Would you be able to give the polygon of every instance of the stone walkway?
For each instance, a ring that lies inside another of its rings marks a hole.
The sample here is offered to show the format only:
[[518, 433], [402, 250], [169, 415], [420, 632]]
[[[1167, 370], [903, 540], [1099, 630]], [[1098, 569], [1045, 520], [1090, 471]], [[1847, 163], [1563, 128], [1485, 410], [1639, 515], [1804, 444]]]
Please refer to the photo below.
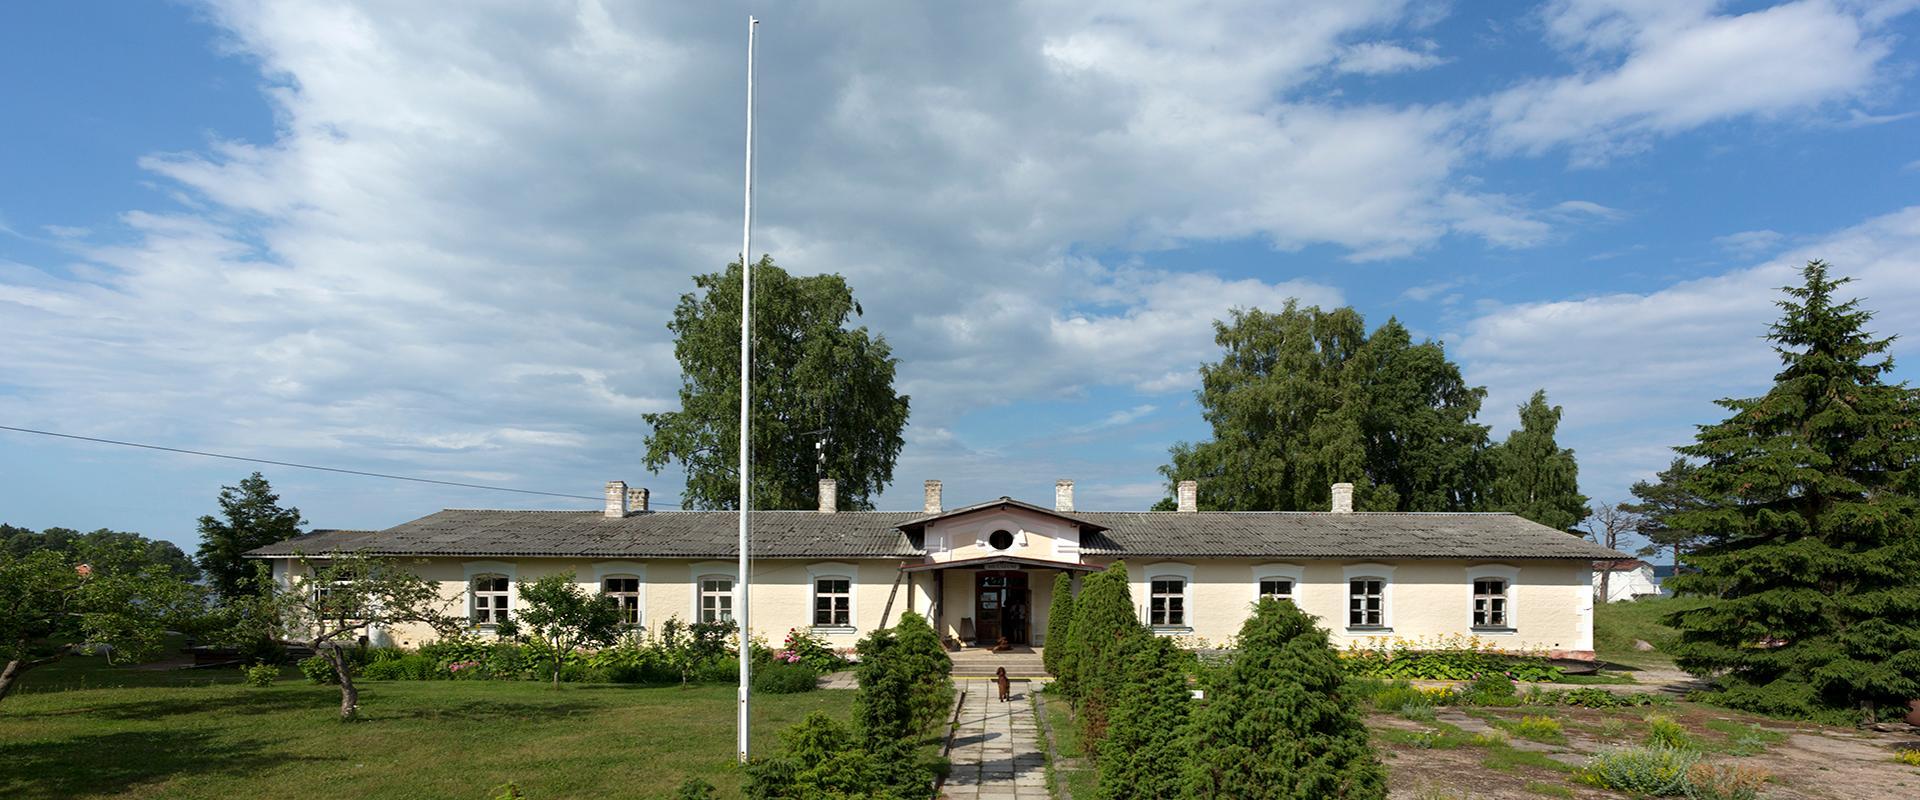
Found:
[[949, 758], [952, 766], [942, 797], [970, 800], [1011, 800], [1015, 798], [1047, 798], [1044, 757], [1041, 751], [1028, 681], [1012, 681], [1011, 702], [999, 702], [996, 687], [990, 680], [969, 680], [961, 683], [967, 693], [958, 716], [958, 725], [952, 734]]

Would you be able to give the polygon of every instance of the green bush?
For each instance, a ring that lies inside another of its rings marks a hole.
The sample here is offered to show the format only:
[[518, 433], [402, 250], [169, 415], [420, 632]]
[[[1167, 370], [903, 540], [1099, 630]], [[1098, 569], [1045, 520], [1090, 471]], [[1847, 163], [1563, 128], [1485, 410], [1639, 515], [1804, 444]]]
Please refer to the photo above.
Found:
[[690, 777], [679, 785], [674, 796], [674, 800], [714, 800], [718, 797], [716, 787], [703, 779]]
[[1075, 618], [1071, 626], [1066, 678], [1063, 687], [1074, 705], [1082, 741], [1089, 750], [1095, 750], [1108, 725], [1108, 708], [1114, 699], [1114, 685], [1121, 681], [1120, 667], [1112, 652], [1126, 635], [1143, 627], [1136, 618], [1124, 562], [1118, 562], [1084, 579], [1081, 594], [1075, 600]]
[[1514, 681], [1503, 672], [1487, 672], [1474, 677], [1473, 681], [1462, 688], [1461, 693], [1466, 702], [1473, 705], [1490, 706], [1512, 706], [1520, 704]]
[[1181, 741], [1192, 703], [1187, 678], [1191, 657], [1168, 640], [1137, 628], [1121, 641], [1112, 656], [1120, 663], [1122, 677], [1118, 685], [1105, 737], [1098, 743], [1097, 797], [1118, 800], [1143, 797], [1172, 797], [1178, 794], [1186, 752]]
[[1291, 603], [1262, 598], [1238, 635], [1238, 650], [1230, 666], [1209, 688], [1209, 699], [1194, 710], [1186, 744], [1190, 753], [1183, 775], [1183, 796], [1191, 798], [1240, 797], [1320, 797], [1373, 800], [1386, 797], [1386, 773], [1371, 745], [1355, 701], [1344, 692], [1345, 672], [1323, 629]]
[[1564, 670], [1551, 664], [1544, 655], [1505, 652], [1489, 649], [1478, 639], [1453, 637], [1428, 642], [1398, 639], [1377, 639], [1368, 644], [1352, 641], [1343, 653], [1342, 666], [1351, 674], [1375, 677], [1435, 680], [1468, 680], [1485, 673], [1496, 672], [1505, 674], [1511, 679], [1526, 682], [1550, 682], [1565, 678]]
[[951, 678], [952, 662], [928, 621], [914, 611], [904, 611], [894, 629], [896, 634], [896, 649], [892, 654], [909, 677], [913, 690], [911, 703], [915, 731], [926, 732], [947, 719], [952, 708], [955, 692]]
[[435, 662], [419, 654], [403, 654], [398, 657], [386, 657], [374, 660], [361, 670], [360, 676], [372, 680], [435, 680], [448, 675]]
[[1682, 796], [1689, 788], [1689, 771], [1701, 758], [1697, 752], [1661, 747], [1644, 747], [1603, 752], [1592, 757], [1581, 772], [1581, 779], [1592, 785], [1644, 797]]
[[256, 687], [268, 687], [279, 677], [279, 667], [264, 663], [258, 663], [246, 668], [244, 672], [244, 680], [248, 685]]
[[804, 665], [818, 676], [845, 668], [848, 662], [832, 649], [823, 638], [808, 631], [796, 628], [790, 629], [780, 650], [769, 653], [769, 659]]
[[1692, 750], [1697, 748], [1695, 741], [1685, 728], [1670, 717], [1660, 714], [1652, 714], [1646, 717], [1648, 728], [1644, 743], [1649, 747]]
[[1050, 674], [1058, 675], [1063, 672], [1062, 661], [1071, 637], [1070, 631], [1073, 618], [1074, 597], [1072, 591], [1072, 574], [1062, 570], [1055, 575], [1051, 601], [1048, 611], [1048, 622], [1045, 634], [1045, 646], [1042, 652], [1044, 666]]
[[318, 685], [337, 684], [339, 680], [334, 666], [327, 658], [319, 654], [315, 654], [299, 661], [298, 666], [303, 675], [312, 683]]
[[767, 694], [788, 694], [812, 691], [818, 686], [818, 677], [814, 670], [802, 663], [790, 663], [775, 660], [763, 665], [757, 666], [752, 674], [752, 688], [755, 692]]
[[1553, 744], [1565, 743], [1566, 739], [1563, 726], [1558, 720], [1545, 716], [1529, 715], [1516, 722], [1509, 722], [1501, 727], [1517, 737], [1534, 741]]
[[1648, 693], [1614, 693], [1601, 689], [1586, 687], [1564, 690], [1543, 690], [1533, 686], [1520, 700], [1522, 705], [1535, 706], [1568, 706], [1597, 709], [1672, 705], [1672, 700], [1664, 695]]
[[883, 796], [931, 797], [931, 774], [926, 775], [926, 789], [918, 793], [881, 794], [886, 785], [879, 760], [863, 748], [851, 732], [823, 712], [814, 711], [801, 722], [782, 732], [782, 749], [773, 756], [753, 760], [746, 768], [745, 795], [754, 800], [785, 800], [789, 798], [850, 798]]

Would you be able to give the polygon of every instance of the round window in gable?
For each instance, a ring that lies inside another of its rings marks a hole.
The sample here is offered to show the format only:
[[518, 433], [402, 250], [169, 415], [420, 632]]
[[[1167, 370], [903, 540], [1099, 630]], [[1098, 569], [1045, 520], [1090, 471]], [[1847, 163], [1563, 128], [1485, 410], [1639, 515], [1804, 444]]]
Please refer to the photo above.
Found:
[[997, 550], [1004, 550], [1008, 549], [1013, 545], [1014, 539], [1013, 534], [1005, 530], [996, 530], [989, 535], [988, 542], [991, 547]]

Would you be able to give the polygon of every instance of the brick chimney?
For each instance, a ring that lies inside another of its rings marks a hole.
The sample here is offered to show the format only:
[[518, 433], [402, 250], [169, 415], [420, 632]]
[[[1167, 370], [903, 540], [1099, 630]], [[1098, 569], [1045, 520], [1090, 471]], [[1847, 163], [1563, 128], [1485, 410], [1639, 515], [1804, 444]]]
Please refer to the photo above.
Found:
[[1191, 513], [1197, 511], [1197, 480], [1184, 480], [1177, 483], [1177, 512]]
[[1338, 514], [1348, 514], [1353, 513], [1353, 501], [1354, 483], [1336, 483], [1331, 486], [1331, 512]]
[[937, 514], [942, 512], [942, 482], [938, 480], [926, 480], [924, 491], [924, 514]]
[[605, 501], [604, 516], [610, 518], [623, 518], [627, 515], [628, 507], [628, 501], [627, 484], [623, 481], [608, 481], [605, 486]]
[[627, 502], [627, 513], [641, 513], [650, 511], [650, 490], [643, 487], [631, 487], [626, 490]]
[[833, 479], [821, 479], [818, 484], [818, 512], [823, 513], [835, 513], [837, 509], [837, 481]]
[[1056, 490], [1055, 503], [1056, 511], [1063, 512], [1074, 512], [1074, 502], [1073, 498], [1074, 486], [1073, 481], [1069, 479], [1058, 479], [1056, 483]]

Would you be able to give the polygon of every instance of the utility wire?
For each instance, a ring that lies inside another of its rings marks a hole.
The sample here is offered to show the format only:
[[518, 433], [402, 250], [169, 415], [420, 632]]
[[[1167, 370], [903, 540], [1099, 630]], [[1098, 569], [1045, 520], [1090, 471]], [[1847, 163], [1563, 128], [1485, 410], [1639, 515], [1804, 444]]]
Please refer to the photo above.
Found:
[[[255, 458], [177, 448], [0, 425], [0, 430], [175, 453], [328, 472], [360, 476], [495, 491], [597, 501], [602, 497], [587, 496], [431, 479]], [[672, 503], [652, 503], [656, 505], [678, 507]]]

